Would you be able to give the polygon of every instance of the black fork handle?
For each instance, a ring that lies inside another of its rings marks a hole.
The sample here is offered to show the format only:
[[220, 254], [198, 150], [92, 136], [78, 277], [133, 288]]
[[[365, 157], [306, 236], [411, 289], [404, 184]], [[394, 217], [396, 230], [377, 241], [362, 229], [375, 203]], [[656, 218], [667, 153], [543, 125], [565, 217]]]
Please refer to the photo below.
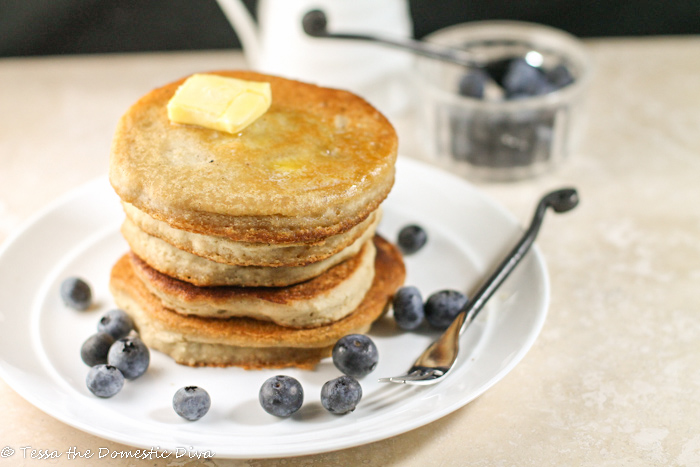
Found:
[[485, 304], [523, 258], [533, 244], [542, 224], [547, 208], [551, 207], [557, 213], [567, 212], [578, 205], [579, 199], [577, 190], [573, 188], [564, 188], [549, 193], [542, 198], [537, 206], [530, 225], [517, 244], [499, 265], [492, 274], [479, 288], [461, 311], [465, 315], [462, 330], [470, 323], [483, 308]]

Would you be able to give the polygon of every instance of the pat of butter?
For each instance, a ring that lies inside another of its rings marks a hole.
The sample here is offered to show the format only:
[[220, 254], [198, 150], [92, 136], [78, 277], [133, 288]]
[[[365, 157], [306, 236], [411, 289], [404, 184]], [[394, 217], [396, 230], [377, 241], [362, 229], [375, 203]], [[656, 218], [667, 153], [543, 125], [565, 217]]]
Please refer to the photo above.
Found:
[[207, 128], [234, 134], [239, 132], [255, 121], [267, 111], [271, 103], [271, 95], [270, 84], [266, 82], [255, 82], [209, 74], [194, 74], [185, 81], [178, 89], [167, 105], [168, 115], [171, 122], [197, 125]]

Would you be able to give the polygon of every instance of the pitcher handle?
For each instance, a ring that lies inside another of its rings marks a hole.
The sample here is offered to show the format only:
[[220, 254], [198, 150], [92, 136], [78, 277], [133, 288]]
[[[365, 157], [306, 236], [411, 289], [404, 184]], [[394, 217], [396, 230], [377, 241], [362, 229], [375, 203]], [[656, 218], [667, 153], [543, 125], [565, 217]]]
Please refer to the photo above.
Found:
[[233, 28], [243, 47], [243, 51], [249, 66], [254, 67], [258, 57], [260, 48], [258, 28], [256, 23], [251, 14], [245, 5], [241, 0], [217, 0], [218, 4]]

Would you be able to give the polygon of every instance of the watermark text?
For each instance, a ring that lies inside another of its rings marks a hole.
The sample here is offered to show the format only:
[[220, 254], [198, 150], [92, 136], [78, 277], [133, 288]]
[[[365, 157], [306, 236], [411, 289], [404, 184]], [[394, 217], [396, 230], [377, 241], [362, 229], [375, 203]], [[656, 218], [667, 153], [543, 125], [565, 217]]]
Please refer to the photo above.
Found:
[[14, 456], [35, 460], [63, 459], [69, 461], [77, 459], [127, 459], [150, 460], [172, 458], [178, 459], [185, 458], [204, 460], [215, 457], [215, 452], [208, 450], [198, 450], [191, 446], [187, 447], [178, 447], [173, 451], [161, 450], [159, 446], [143, 449], [113, 450], [101, 446], [96, 452], [89, 449], [81, 450], [76, 446], [72, 446], [66, 450], [47, 449], [31, 446], [21, 446], [16, 449], [10, 446], [0, 447], [0, 458], [10, 458]]

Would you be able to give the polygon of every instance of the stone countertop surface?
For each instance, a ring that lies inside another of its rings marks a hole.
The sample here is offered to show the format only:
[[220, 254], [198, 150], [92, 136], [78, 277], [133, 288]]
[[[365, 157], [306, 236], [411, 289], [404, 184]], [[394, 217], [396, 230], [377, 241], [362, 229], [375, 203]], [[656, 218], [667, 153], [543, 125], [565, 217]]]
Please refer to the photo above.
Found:
[[[534, 179], [512, 183], [476, 183], [477, 188], [503, 205], [525, 224], [539, 196], [547, 190], [570, 185], [578, 188], [582, 203], [573, 213], [548, 217], [537, 242], [547, 262], [551, 283], [551, 302], [545, 326], [530, 352], [504, 379], [468, 405], [428, 425], [392, 438], [341, 451], [286, 459], [246, 460], [209, 459], [205, 465], [271, 465], [618, 466], [700, 466], [700, 165], [700, 37], [601, 39], [586, 42], [596, 67], [586, 107], [589, 122], [582, 144], [558, 170]], [[205, 52], [7, 59], [0, 60], [0, 243], [51, 200], [84, 182], [105, 174], [111, 137], [119, 117], [133, 101], [152, 88], [195, 71], [245, 66], [241, 56], [231, 52]], [[25, 465], [96, 465], [95, 460], [23, 460], [21, 447], [65, 451], [74, 446], [83, 451], [132, 449], [77, 430], [39, 411], [0, 380], [0, 449], [11, 446], [16, 454], [0, 461]], [[401, 152], [412, 157], [410, 121], [398, 119], [397, 128], [405, 137]], [[151, 460], [148, 465], [190, 465], [186, 459]], [[133, 460], [109, 461], [110, 465], [137, 465]]]

